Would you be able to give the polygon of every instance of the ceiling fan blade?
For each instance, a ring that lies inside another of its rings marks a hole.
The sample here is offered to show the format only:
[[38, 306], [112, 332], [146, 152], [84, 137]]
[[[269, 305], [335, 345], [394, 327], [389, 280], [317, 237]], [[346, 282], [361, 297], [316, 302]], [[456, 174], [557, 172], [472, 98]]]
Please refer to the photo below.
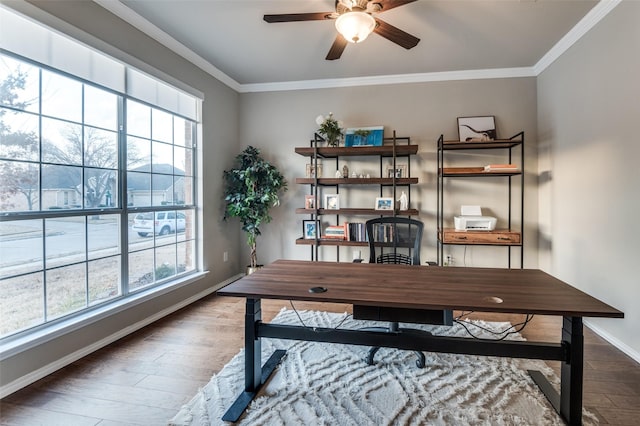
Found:
[[334, 12], [318, 12], [316, 13], [305, 13], [283, 14], [274, 14], [264, 15], [263, 20], [269, 23], [292, 22], [321, 20], [334, 19]]
[[417, 1], [415, 0], [373, 0], [374, 3], [380, 4], [383, 8], [378, 12], [384, 12], [391, 9], [411, 3]]
[[419, 43], [420, 39], [393, 26], [377, 18], [375, 18], [377, 25], [374, 30], [374, 32], [387, 39], [405, 48], [406, 49], [410, 49], [414, 47]]
[[328, 60], [335, 60], [340, 58], [348, 42], [341, 34], [337, 34], [337, 35], [325, 59]]

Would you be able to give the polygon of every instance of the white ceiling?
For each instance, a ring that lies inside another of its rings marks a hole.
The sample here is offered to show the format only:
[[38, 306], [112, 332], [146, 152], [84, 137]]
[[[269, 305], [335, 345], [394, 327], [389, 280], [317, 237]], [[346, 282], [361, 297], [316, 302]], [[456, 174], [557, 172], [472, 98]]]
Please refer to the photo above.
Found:
[[421, 0], [381, 13], [377, 17], [421, 39], [420, 44], [408, 51], [374, 33], [360, 45], [349, 44], [339, 60], [329, 61], [324, 59], [336, 35], [334, 21], [267, 23], [262, 19], [264, 14], [334, 11], [334, 0], [94, 0], [208, 71], [237, 87], [312, 80], [343, 79], [476, 70], [517, 69], [534, 67], [555, 45], [581, 21], [598, 2], [593, 0]]

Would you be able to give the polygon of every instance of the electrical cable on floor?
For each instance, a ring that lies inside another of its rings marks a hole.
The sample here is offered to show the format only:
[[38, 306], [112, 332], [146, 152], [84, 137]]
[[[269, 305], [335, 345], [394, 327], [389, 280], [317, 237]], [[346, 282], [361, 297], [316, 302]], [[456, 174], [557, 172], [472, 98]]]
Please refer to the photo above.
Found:
[[348, 318], [352, 316], [352, 314], [346, 314], [340, 322], [334, 327], [322, 327], [324, 330], [320, 330], [316, 327], [307, 326], [300, 315], [298, 311], [295, 307], [292, 300], [288, 300], [294, 312], [298, 318], [303, 327], [307, 329], [317, 333], [333, 331], [338, 329]]
[[[525, 320], [519, 323], [512, 325], [506, 329], [500, 332], [496, 332], [487, 328], [471, 322], [461, 321], [457, 319], [469, 314], [464, 314], [453, 320], [458, 324], [460, 324], [471, 337], [478, 340], [497, 341], [506, 339], [509, 335], [516, 334], [523, 330], [532, 319], [535, 315], [531, 314], [527, 314]], [[471, 325], [489, 333], [500, 337], [496, 339], [492, 338], [482, 338], [475, 335], [467, 328], [467, 325]]]

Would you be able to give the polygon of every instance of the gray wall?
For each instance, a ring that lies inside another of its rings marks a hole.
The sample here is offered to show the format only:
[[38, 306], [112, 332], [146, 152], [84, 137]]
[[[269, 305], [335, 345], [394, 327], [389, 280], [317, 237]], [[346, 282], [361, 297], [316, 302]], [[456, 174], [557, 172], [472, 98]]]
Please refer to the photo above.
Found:
[[[525, 225], [525, 267], [537, 267], [537, 201], [536, 178], [537, 171], [536, 92], [536, 78], [503, 79], [403, 84], [394, 85], [242, 94], [240, 104], [240, 138], [242, 145], [253, 145], [262, 149], [265, 156], [281, 168], [290, 184], [281, 206], [273, 210], [273, 222], [263, 227], [263, 235], [258, 242], [259, 263], [268, 263], [279, 258], [310, 259], [309, 246], [296, 246], [294, 240], [302, 236], [302, 220], [308, 216], [295, 214], [295, 208], [304, 206], [304, 194], [309, 192], [308, 185], [295, 185], [295, 177], [304, 177], [306, 159], [294, 153], [295, 146], [308, 146], [316, 127], [315, 116], [331, 112], [348, 127], [384, 125], [386, 137], [396, 130], [398, 136], [410, 136], [412, 143], [419, 145], [418, 155], [411, 161], [412, 175], [419, 177], [420, 183], [412, 189], [412, 207], [419, 208], [426, 232], [423, 243], [422, 260], [436, 260], [436, 142], [441, 133], [448, 139], [457, 139], [457, 116], [495, 115], [499, 137], [509, 137], [524, 129], [526, 138]], [[461, 204], [479, 204], [498, 217], [504, 227], [506, 218], [506, 180], [493, 178], [480, 182], [458, 181], [447, 186], [448, 193], [446, 218], [450, 225]], [[477, 266], [507, 266], [507, 250], [503, 247], [468, 247], [465, 256], [463, 247], [448, 246], [447, 251], [451, 253], [458, 265]], [[484, 152], [467, 153], [448, 157], [452, 159], [449, 165], [482, 165], [507, 161], [504, 150], [499, 158]], [[373, 206], [377, 191], [363, 195], [361, 190], [351, 189], [346, 196], [341, 188], [341, 204], [352, 203], [346, 207]], [[340, 161], [339, 168], [346, 162], [351, 170], [362, 171], [377, 170], [377, 159], [359, 163], [352, 159]], [[336, 251], [334, 247], [322, 247], [320, 260], [334, 260]], [[336, 170], [334, 161], [324, 161], [324, 177], [332, 177]], [[352, 261], [352, 248], [341, 248], [340, 260]], [[513, 257], [519, 267], [519, 252], [516, 248]], [[365, 247], [361, 254], [366, 257], [369, 253]]]
[[618, 346], [640, 360], [640, 334], [637, 329], [640, 318], [640, 280], [638, 276], [638, 248], [640, 200], [639, 190], [640, 178], [640, 144], [637, 139], [640, 109], [640, 25], [640, 2], [624, 1], [538, 77], [538, 122], [540, 145], [540, 266], [554, 275], [625, 312], [625, 320], [589, 319], [589, 324]]
[[[0, 385], [4, 386], [11, 382], [94, 344], [172, 306], [210, 289], [239, 272], [240, 244], [240, 233], [237, 227], [229, 226], [221, 221], [223, 211], [222, 188], [220, 184], [223, 168], [228, 167], [237, 148], [238, 110], [239, 97], [237, 93], [92, 2], [44, 1], [32, 1], [41, 11], [19, 2], [3, 2], [82, 41], [116, 57], [123, 56], [109, 44], [204, 93], [203, 115], [202, 121], [205, 138], [202, 142], [204, 195], [202, 213], [204, 232], [204, 269], [211, 271], [205, 278], [61, 337], [2, 361]], [[42, 14], [42, 9], [79, 29], [92, 34], [95, 38], [73, 28], [57, 19]], [[222, 263], [224, 249], [229, 252], [229, 262]]]

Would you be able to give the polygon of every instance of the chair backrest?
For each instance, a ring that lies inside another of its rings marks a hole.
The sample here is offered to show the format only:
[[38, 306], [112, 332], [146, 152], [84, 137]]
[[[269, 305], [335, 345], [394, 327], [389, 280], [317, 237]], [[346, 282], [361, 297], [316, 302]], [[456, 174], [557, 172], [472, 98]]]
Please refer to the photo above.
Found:
[[386, 263], [416, 265], [420, 266], [420, 249], [424, 224], [420, 221], [403, 217], [383, 217], [366, 221], [366, 229], [370, 253], [369, 259], [369, 263]]

